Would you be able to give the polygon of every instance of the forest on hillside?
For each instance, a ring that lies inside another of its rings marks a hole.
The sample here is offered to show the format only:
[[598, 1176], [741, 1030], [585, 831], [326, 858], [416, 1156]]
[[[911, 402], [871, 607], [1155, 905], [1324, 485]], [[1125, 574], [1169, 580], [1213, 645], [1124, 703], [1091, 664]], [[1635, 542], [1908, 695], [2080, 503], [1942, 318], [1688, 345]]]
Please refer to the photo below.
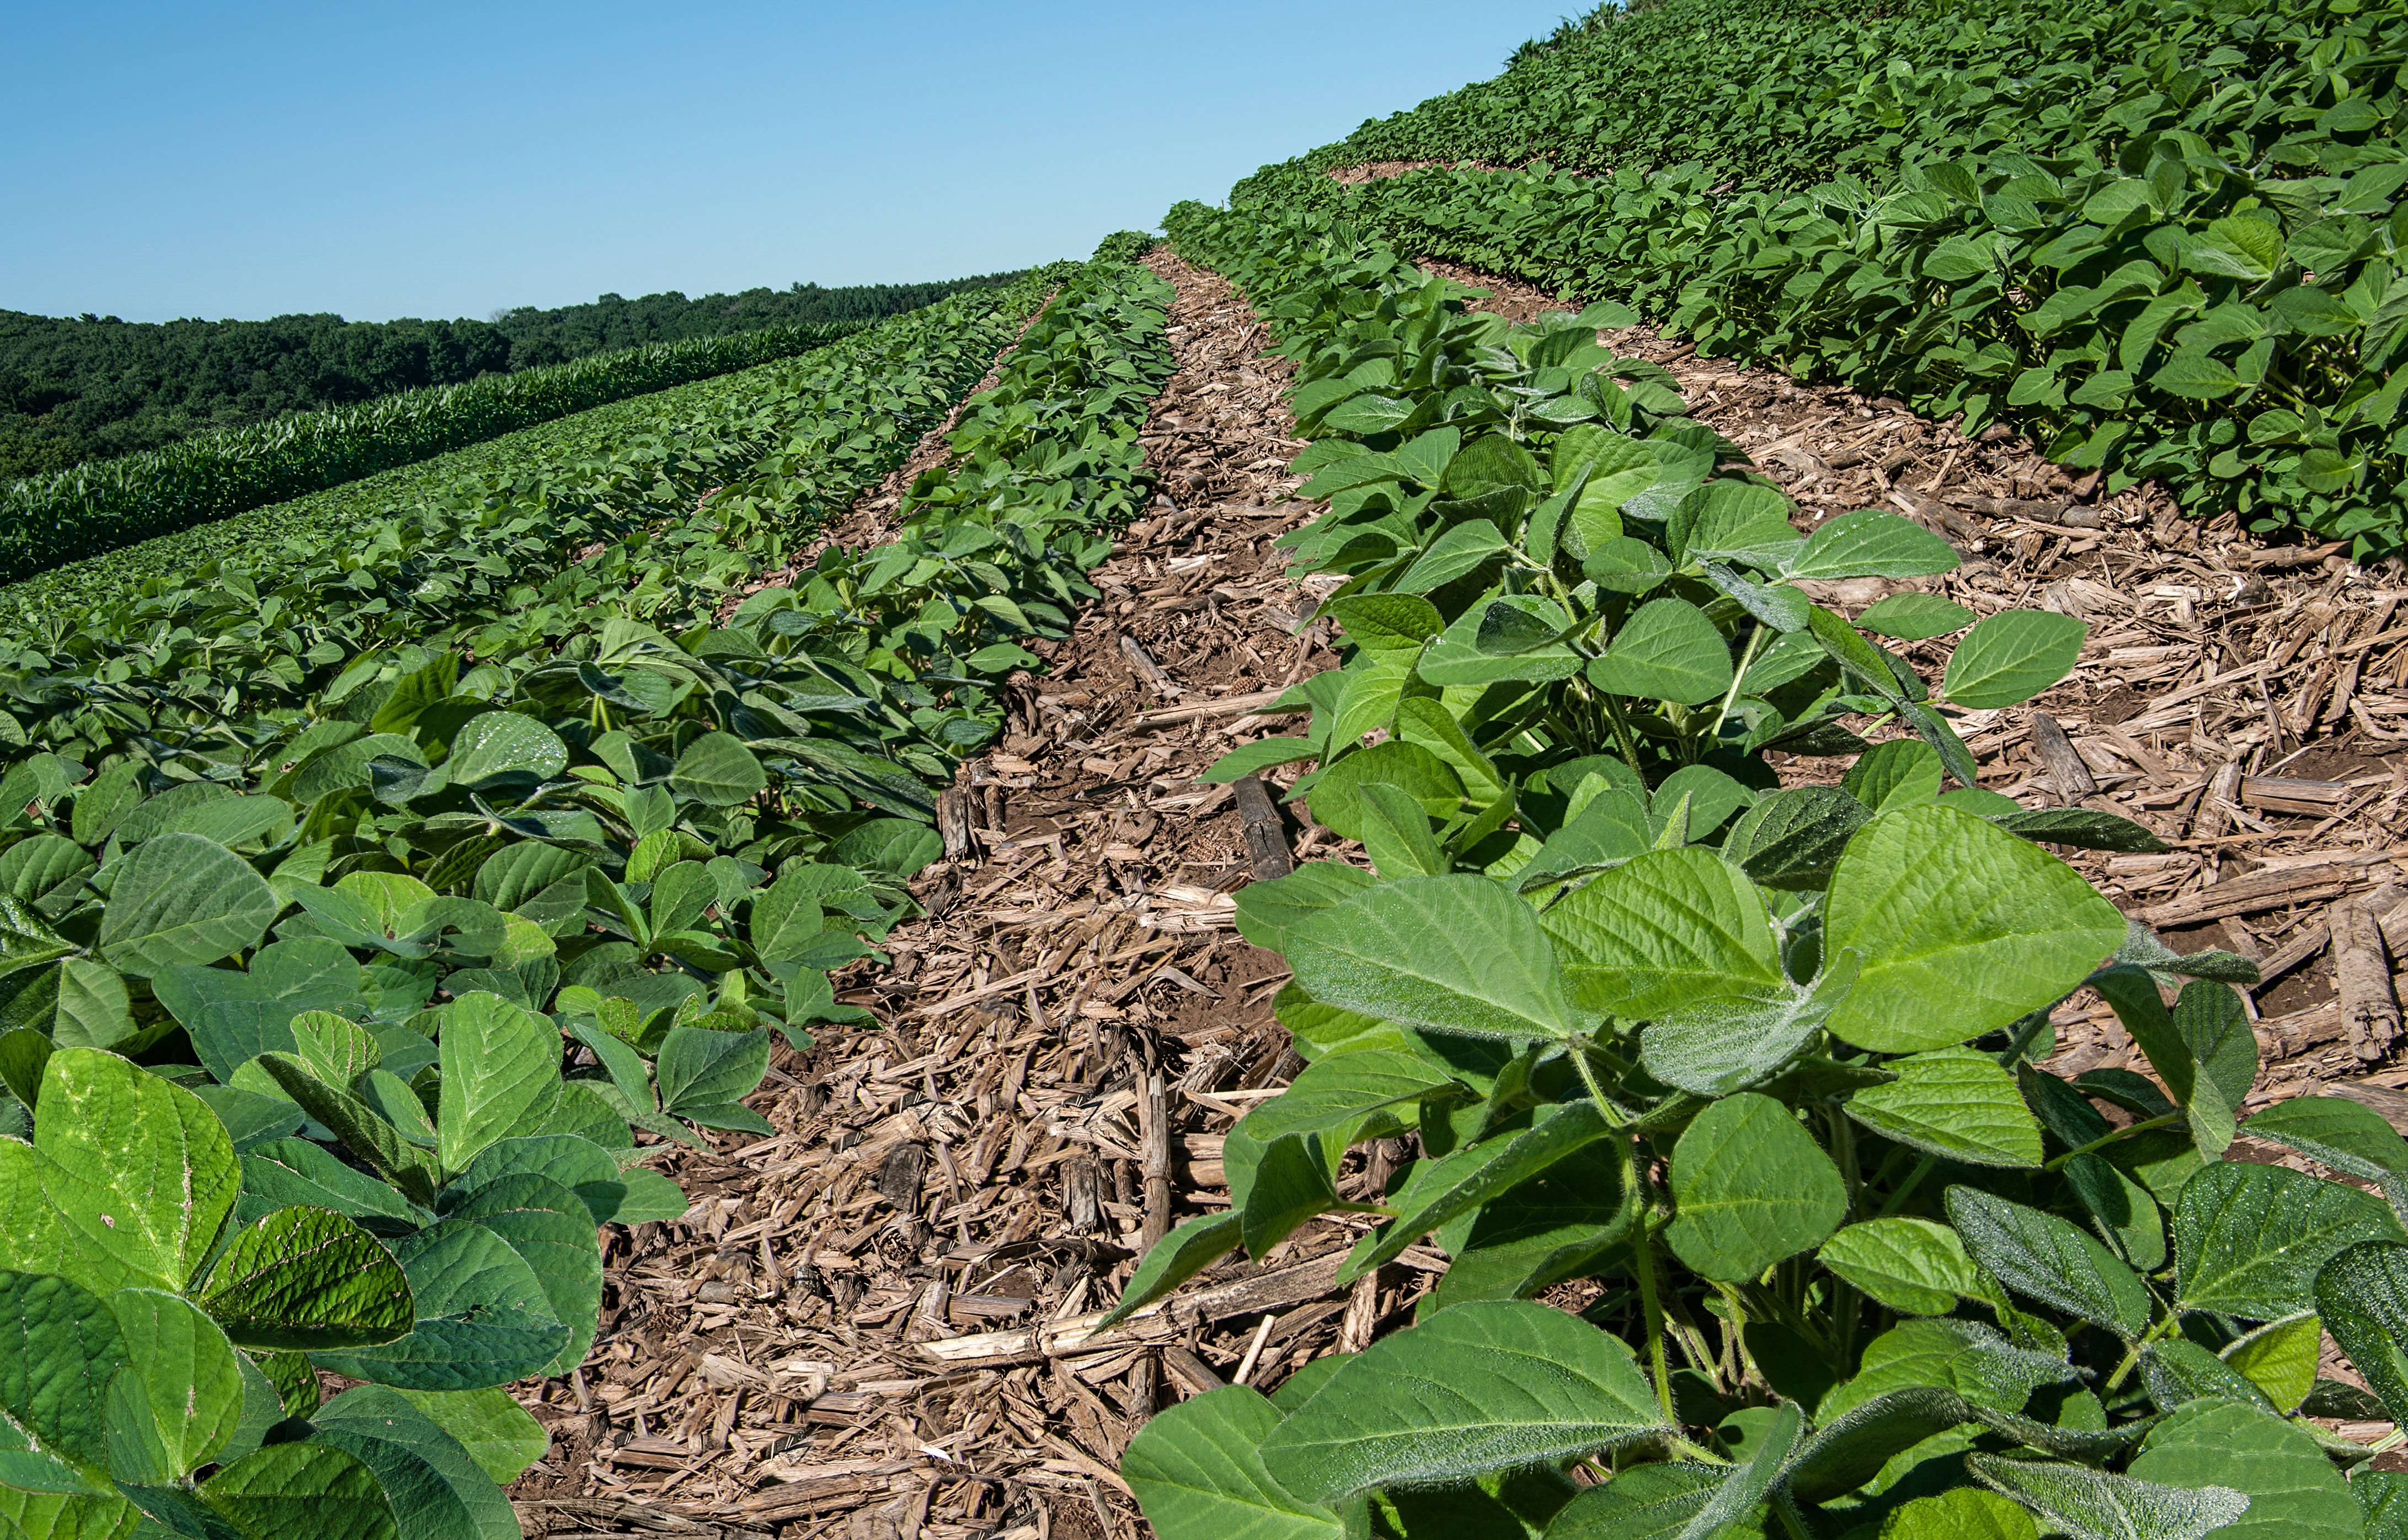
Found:
[[487, 319], [350, 322], [336, 314], [295, 314], [261, 321], [135, 323], [96, 315], [56, 318], [0, 309], [0, 481], [159, 447], [198, 433], [264, 422], [292, 411], [318, 410], [662, 341], [755, 331], [772, 325], [869, 320], [921, 308], [958, 290], [995, 286], [1017, 275], [996, 274], [946, 281], [827, 287], [811, 282], [692, 297], [674, 291], [630, 299], [609, 293], [589, 303], [549, 309], [519, 307]]

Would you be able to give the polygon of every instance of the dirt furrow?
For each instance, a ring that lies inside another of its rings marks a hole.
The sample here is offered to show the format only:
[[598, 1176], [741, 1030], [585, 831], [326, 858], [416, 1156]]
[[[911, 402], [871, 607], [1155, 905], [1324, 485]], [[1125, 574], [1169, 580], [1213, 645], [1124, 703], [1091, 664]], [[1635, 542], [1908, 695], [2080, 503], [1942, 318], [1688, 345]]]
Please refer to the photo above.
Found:
[[[1248, 1378], [1268, 1388], [1296, 1363], [1410, 1303], [1409, 1269], [1350, 1312], [1326, 1260], [1353, 1232], [1315, 1225], [1283, 1250], [1268, 1290], [1241, 1281], [1194, 1309], [1083, 1354], [1039, 1327], [1090, 1316], [1111, 1302], [1149, 1238], [1191, 1212], [1226, 1202], [1218, 1146], [1233, 1119], [1294, 1066], [1269, 1006], [1284, 970], [1234, 934], [1228, 893], [1254, 871], [1238, 793], [1194, 778], [1231, 745], [1278, 727], [1245, 706], [1333, 659], [1270, 541], [1313, 511], [1294, 502], [1285, 362], [1262, 356], [1264, 329], [1225, 282], [1159, 252], [1148, 261], [1177, 288], [1168, 331], [1179, 367], [1143, 433], [1158, 496], [1094, 578], [1103, 592], [1063, 642], [1036, 644], [1050, 668], [1012, 677], [1010, 731], [942, 801], [950, 855], [914, 885], [929, 915], [893, 933], [893, 969], [861, 972], [842, 997], [873, 1012], [876, 1026], [828, 1029], [811, 1053], [781, 1055], [756, 1106], [778, 1133], [681, 1159], [674, 1172], [695, 1198], [686, 1221], [640, 1228], [609, 1255], [602, 1346], [580, 1374], [548, 1385], [534, 1409], [555, 1434], [552, 1455], [517, 1489], [530, 1533], [1133, 1538], [1141, 1530], [1115, 1472], [1121, 1449], [1171, 1381], [1193, 1391], [1233, 1376], [1268, 1320]], [[1296, 844], [1297, 828], [1274, 822], [1255, 833], [1266, 853]]]

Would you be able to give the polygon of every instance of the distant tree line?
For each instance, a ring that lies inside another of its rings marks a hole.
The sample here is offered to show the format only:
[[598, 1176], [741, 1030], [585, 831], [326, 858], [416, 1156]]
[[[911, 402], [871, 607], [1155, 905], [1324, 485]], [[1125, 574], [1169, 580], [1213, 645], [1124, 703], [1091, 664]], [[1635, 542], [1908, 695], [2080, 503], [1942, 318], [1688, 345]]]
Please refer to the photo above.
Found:
[[159, 447], [204, 431], [264, 422], [290, 411], [316, 410], [646, 344], [757, 330], [773, 324], [872, 319], [916, 309], [962, 289], [1000, 285], [1018, 274], [994, 274], [951, 281], [830, 288], [812, 283], [692, 297], [674, 291], [631, 300], [610, 293], [587, 305], [503, 310], [489, 320], [348, 322], [334, 314], [291, 315], [262, 321], [128, 323], [110, 317], [54, 318], [0, 309], [0, 481]]

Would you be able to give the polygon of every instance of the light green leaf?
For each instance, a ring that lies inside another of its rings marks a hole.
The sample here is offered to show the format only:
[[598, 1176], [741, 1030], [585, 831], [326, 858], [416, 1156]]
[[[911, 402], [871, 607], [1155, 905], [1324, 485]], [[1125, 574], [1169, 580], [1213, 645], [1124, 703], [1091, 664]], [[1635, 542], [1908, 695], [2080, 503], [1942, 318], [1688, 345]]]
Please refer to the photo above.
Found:
[[257, 945], [282, 906], [265, 877], [226, 848], [193, 833], [171, 833], [150, 840], [128, 854], [115, 871], [110, 895], [95, 942], [100, 957], [123, 973], [144, 979], [172, 965], [210, 963]]
[[294, 1206], [277, 1209], [234, 1237], [215, 1264], [199, 1302], [236, 1343], [246, 1347], [275, 1351], [357, 1347], [391, 1341], [409, 1332], [415, 1315], [408, 1279], [390, 1253], [352, 1220], [329, 1209]]
[[1879, 1531], [1879, 1540], [2037, 1540], [2039, 1531], [2029, 1512], [2013, 1502], [1979, 1488], [1958, 1488], [1935, 1497], [1915, 1498], [1890, 1513]]
[[1427, 593], [1467, 576], [1498, 558], [1510, 547], [1494, 523], [1482, 517], [1455, 525], [1437, 538], [1393, 586], [1397, 593], [1410, 595]]
[[1860, 756], [1842, 783], [1842, 789], [1864, 804], [1874, 814], [1937, 802], [1944, 771], [1938, 754], [1918, 740], [1903, 739], [1879, 743]]
[[505, 1486], [543, 1457], [550, 1445], [549, 1434], [504, 1388], [490, 1388], [465, 1391], [431, 1391], [403, 1389], [395, 1391], [458, 1442], [492, 1481]]
[[1147, 1252], [1127, 1283], [1119, 1301], [1097, 1324], [1096, 1331], [1108, 1329], [1143, 1306], [1167, 1295], [1236, 1248], [1240, 1239], [1240, 1215], [1234, 1209], [1186, 1218]]
[[1750, 1092], [1726, 1098], [1705, 1109], [1684, 1130], [1673, 1151], [1670, 1184], [1677, 1207], [1666, 1241], [1684, 1262], [1707, 1278], [1732, 1283], [1752, 1281], [1775, 1262], [1820, 1245], [1847, 1215], [1847, 1193], [1836, 1166], [1785, 1106], [1769, 1097]]
[[1828, 898], [1825, 948], [1856, 950], [1863, 967], [1856, 987], [1831, 1018], [1830, 1029], [1844, 1041], [1880, 1052], [1900, 1053], [1951, 1046], [2009, 1024], [2069, 993], [2124, 942], [2122, 914], [2067, 864], [1972, 814], [1932, 805], [1882, 815], [1856, 835], [1838, 863]]
[[402, 1540], [515, 1540], [521, 1530], [511, 1504], [463, 1445], [418, 1406], [415, 1397], [386, 1387], [364, 1386], [347, 1391], [313, 1413], [313, 1442], [347, 1451], [372, 1470], [394, 1505]]
[[1963, 1245], [1977, 1263], [2007, 1287], [2060, 1311], [2108, 1326], [2128, 1339], [2140, 1337], [2149, 1327], [2152, 1301], [2143, 1281], [2096, 1239], [2065, 1219], [1962, 1186], [1951, 1186], [1944, 1194], [1948, 1215]]
[[1686, 1540], [1692, 1526], [1727, 1477], [1718, 1468], [1694, 1464], [1645, 1463], [1626, 1470], [1609, 1482], [1583, 1490], [1552, 1519], [1545, 1532], [1546, 1540]]
[[2296, 1410], [2315, 1387], [2324, 1334], [2320, 1317], [2312, 1313], [2267, 1324], [2226, 1346], [2218, 1356], [2259, 1389], [2277, 1411], [2286, 1415]]
[[1966, 1468], [1976, 1479], [2019, 1502], [2073, 1540], [2198, 1540], [2240, 1518], [2247, 1509], [2250, 1499], [2230, 1488], [2176, 1489], [2071, 1464], [1976, 1454], [1967, 1457]]
[[2326, 1328], [2396, 1424], [2408, 1425], [2408, 1245], [2385, 1242], [2357, 1245], [2329, 1261], [2320, 1272], [2315, 1284], [2316, 1303]]
[[560, 738], [533, 716], [508, 711], [493, 711], [472, 717], [458, 729], [444, 768], [452, 784], [480, 788], [508, 778], [535, 784], [559, 775], [567, 766], [568, 750]]
[[1857, 970], [1853, 953], [1838, 957], [1813, 989], [1780, 986], [1756, 996], [1733, 996], [1696, 1002], [1664, 1013], [1644, 1030], [1641, 1042], [1641, 1061], [1649, 1072], [1666, 1084], [1704, 1096], [1721, 1096], [1771, 1078], [1809, 1043], [1854, 985]]
[[1698, 607], [1677, 598], [1659, 598], [1643, 605], [1626, 621], [1604, 655], [1588, 665], [1588, 682], [1606, 693], [1690, 705], [1714, 698], [1728, 690], [1733, 677], [1728, 641]]
[[2252, 1136], [2295, 1149], [2345, 1174], [2372, 1182], [2408, 1172], [2408, 1143], [2383, 1116], [2361, 1103], [2339, 1097], [2299, 1097], [2276, 1103], [2244, 1121], [2240, 1128]]
[[668, 779], [669, 788], [679, 796], [712, 807], [732, 807], [747, 801], [766, 787], [768, 780], [759, 761], [742, 741], [724, 732], [710, 732], [695, 740], [678, 758]]
[[2233, 1161], [2212, 1163], [2185, 1185], [2173, 1220], [2179, 1303], [2186, 1309], [2211, 1310], [2258, 1320], [2274, 1320], [2315, 1307], [2316, 1274], [2329, 1259], [2361, 1242], [2400, 1240], [2400, 1223], [2381, 1201], [2355, 1189], [2276, 1166]]
[[1858, 614], [1856, 624], [1861, 629], [1903, 640], [1918, 640], [1946, 635], [1972, 625], [1976, 617], [1971, 611], [1935, 595], [1910, 592], [1891, 595]]
[[1293, 1496], [1265, 1469], [1260, 1446], [1281, 1423], [1280, 1413], [1254, 1389], [1233, 1386], [1176, 1404], [1149, 1420], [1127, 1446], [1121, 1471], [1159, 1540], [1340, 1540], [1344, 1531], [1334, 1512]]
[[1411, 1187], [1397, 1197], [1400, 1216], [1358, 1241], [1340, 1273], [1340, 1282], [1350, 1282], [1393, 1259], [1426, 1234], [1498, 1198], [1612, 1133], [1593, 1102], [1585, 1101], [1553, 1106], [1527, 1130], [1500, 1134], [1424, 1166]]
[[1842, 513], [1822, 524], [1790, 559], [1783, 575], [1795, 579], [1836, 579], [1864, 577], [1899, 578], [1950, 572], [1959, 564], [1957, 554], [1946, 540], [1917, 524], [1899, 515], [1870, 509]]
[[1439, 845], [1421, 803], [1400, 788], [1378, 783], [1367, 783], [1359, 790], [1363, 819], [1362, 842], [1379, 874], [1388, 881], [1410, 875], [1440, 875], [1451, 866]]
[[130, 1279], [179, 1293], [190, 1283], [233, 1207], [240, 1184], [239, 1167], [222, 1123], [198, 1097], [113, 1055], [92, 1049], [60, 1049], [46, 1065], [35, 1145], [44, 1189], [81, 1249], [99, 1253], [131, 1274]]
[[212, 1319], [178, 1296], [149, 1288], [133, 1288], [111, 1294], [107, 1303], [117, 1321], [128, 1366], [108, 1385], [108, 1434], [110, 1471], [120, 1480], [145, 1485], [172, 1484], [217, 1458], [230, 1441], [243, 1410], [243, 1384], [235, 1349]]
[[600, 1252], [590, 1213], [578, 1196], [542, 1175], [525, 1173], [509, 1175], [478, 1189], [449, 1208], [449, 1218], [475, 1221], [499, 1236], [526, 1259], [555, 1316], [571, 1329], [571, 1339], [543, 1373], [564, 1374], [582, 1362], [596, 1330], [602, 1286]]
[[1852, 1224], [1839, 1231], [1817, 1253], [1818, 1260], [1874, 1301], [1901, 1314], [1938, 1317], [1952, 1312], [1960, 1297], [1978, 1294], [1981, 1287], [1977, 1272], [1955, 1232], [1944, 1225], [1913, 1217], [1885, 1217]]
[[1378, 884], [1378, 878], [1360, 868], [1333, 861], [1310, 861], [1297, 866], [1288, 876], [1247, 885], [1236, 896], [1237, 927], [1243, 937], [1257, 946], [1284, 953], [1287, 929]]
[[1708, 849], [1693, 847], [1645, 854], [1607, 872], [1553, 906], [1543, 923], [1567, 959], [1562, 974], [1584, 1007], [1641, 1020], [1698, 1000], [1736, 996], [1756, 998], [1787, 991], [1763, 899], [1747, 878]]
[[2001, 708], [2029, 700], [2063, 679], [2072, 668], [2088, 630], [2084, 623], [2071, 617], [2042, 611], [2005, 611], [1992, 615], [1976, 625], [1955, 647], [1943, 681], [1943, 694], [1956, 706], [1971, 710]]
[[1898, 1072], [1898, 1080], [1856, 1092], [1844, 1105], [1854, 1120], [1891, 1140], [1925, 1153], [1970, 1164], [2012, 1167], [2039, 1167], [2044, 1159], [2040, 1126], [2023, 1100], [2014, 1076], [1987, 1054], [1961, 1048], [1936, 1050], [1890, 1061], [1883, 1067]]
[[1410, 594], [1365, 593], [1332, 599], [1322, 612], [1338, 622], [1346, 640], [1371, 651], [1417, 650], [1422, 643], [1443, 630], [1445, 623], [1436, 607], [1425, 598]]
[[663, 1043], [655, 1063], [656, 1085], [663, 1112], [713, 1127], [748, 1127], [758, 1115], [742, 1107], [739, 1100], [758, 1088], [770, 1057], [770, 1034], [765, 1029], [749, 1032], [720, 1031], [702, 1027], [684, 1026], [672, 1029]]
[[2206, 1400], [2183, 1405], [2152, 1430], [2128, 1473], [2136, 1479], [2186, 1489], [2219, 1488], [2238, 1490], [2248, 1498], [2247, 1513], [2216, 1533], [2228, 1540], [2360, 1540], [2363, 1520], [2342, 1477], [2310, 1434], [2264, 1411], [2241, 1403]]
[[1554, 949], [1530, 909], [1501, 885], [1485, 878], [1463, 875], [1413, 877], [1374, 887], [1288, 928], [1288, 959], [1299, 985], [1319, 1003], [1434, 1031], [1510, 1039], [1558, 1039], [1579, 1033], [1586, 1024], [1564, 995]]
[[99, 1475], [110, 1454], [108, 1390], [111, 1376], [129, 1361], [121, 1326], [104, 1299], [63, 1278], [0, 1272], [0, 1485], [49, 1492], [107, 1491], [108, 1484]]
[[261, 1448], [220, 1471], [199, 1489], [202, 1503], [233, 1524], [245, 1540], [402, 1540], [393, 1505], [374, 1474], [351, 1454], [321, 1443], [286, 1443]]
[[434, 1390], [469, 1389], [496, 1386], [545, 1371], [571, 1342], [572, 1332], [557, 1317], [533, 1267], [500, 1234], [480, 1223], [452, 1218], [404, 1237], [392, 1247], [409, 1281], [418, 1315], [412, 1332], [402, 1339], [366, 1348], [319, 1352], [312, 1357], [319, 1367], [382, 1384]]
[[1558, 1461], [1660, 1435], [1664, 1430], [1655, 1398], [1627, 1346], [1584, 1321], [1550, 1307], [1525, 1302], [1480, 1302], [1444, 1309], [1413, 1329], [1383, 1339], [1341, 1367], [1316, 1396], [1277, 1426], [1261, 1444], [1264, 1466], [1284, 1489], [1310, 1501], [1333, 1501], [1369, 1488], [1461, 1480], [1488, 1472]]
[[446, 1008], [439, 1041], [442, 1090], [437, 1108], [437, 1157], [447, 1173], [464, 1170], [480, 1150], [509, 1131], [523, 1114], [557, 1087], [562, 1046], [559, 1031], [550, 1022], [494, 994], [473, 990]]
[[[2152, 1273], [2163, 1265], [2166, 1254], [2163, 1214], [2150, 1193], [2132, 1178], [2097, 1153], [2081, 1153], [2067, 1160], [2062, 1170], [2067, 1181], [2092, 1216], [2093, 1227], [2122, 1259], [2143, 1273]], [[2100, 1120], [2100, 1134], [2105, 1132], [2104, 1119]]]

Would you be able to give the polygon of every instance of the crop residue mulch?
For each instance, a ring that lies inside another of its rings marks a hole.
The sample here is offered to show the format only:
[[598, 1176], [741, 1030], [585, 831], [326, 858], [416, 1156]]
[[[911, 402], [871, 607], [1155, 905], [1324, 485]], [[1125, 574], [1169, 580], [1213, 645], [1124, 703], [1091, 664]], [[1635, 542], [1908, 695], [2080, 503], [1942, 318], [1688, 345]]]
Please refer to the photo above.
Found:
[[1227, 1199], [1218, 1160], [1221, 1134], [1296, 1067], [1268, 1006], [1285, 970], [1234, 934], [1228, 893], [1252, 871], [1236, 793], [1194, 779], [1233, 743], [1277, 727], [1247, 709], [1334, 659], [1269, 542], [1314, 511], [1293, 502], [1285, 362], [1258, 356], [1270, 339], [1225, 281], [1159, 252], [1148, 261], [1178, 289], [1168, 334], [1180, 367], [1144, 434], [1161, 495], [1094, 578], [1101, 590], [1041, 677], [1017, 681], [1010, 731], [947, 798], [941, 823], [958, 852], [914, 885], [931, 915], [894, 932], [892, 971], [865, 971], [844, 997], [875, 1012], [880, 1028], [829, 1029], [810, 1054], [784, 1053], [754, 1104], [780, 1131], [673, 1164], [695, 1202], [687, 1221], [613, 1234], [600, 1346], [579, 1374], [547, 1383], [531, 1407], [555, 1435], [552, 1455], [513, 1490], [531, 1535], [839, 1535], [891, 1540], [992, 1534], [1085, 1540], [1141, 1533], [1115, 1468], [1125, 1440], [1155, 1404], [1237, 1376], [1268, 1389], [1297, 1364], [1410, 1308], [1423, 1273], [1392, 1267], [1373, 1290], [1332, 1291], [1352, 1229], [1309, 1226], [1265, 1269], [1231, 1267], [1085, 1352], [1081, 1327], [1111, 1303], [1151, 1234]]
[[[1239, 1377], [1268, 1389], [1303, 1361], [1399, 1325], [1442, 1262], [1418, 1249], [1348, 1291], [1332, 1283], [1356, 1221], [1318, 1221], [1265, 1261], [1224, 1266], [1102, 1339], [1087, 1335], [1150, 1238], [1188, 1214], [1226, 1204], [1220, 1137], [1297, 1068], [1268, 1006], [1285, 971], [1233, 933], [1228, 895], [1254, 871], [1238, 792], [1193, 779], [1231, 744], [1282, 727], [1248, 710], [1334, 657], [1268, 542], [1318, 510], [1293, 502], [1285, 375], [1256, 319], [1220, 279], [1160, 252], [1148, 260], [1178, 288], [1169, 334], [1180, 367], [1144, 437], [1163, 494], [1096, 577], [1101, 591], [1041, 678], [1015, 678], [1010, 731], [944, 800], [949, 856], [915, 884], [931, 916], [896, 930], [892, 971], [864, 971], [845, 996], [880, 1018], [780, 1060], [756, 1105], [780, 1131], [676, 1165], [695, 1203], [686, 1222], [613, 1233], [601, 1346], [578, 1375], [546, 1384], [532, 1407], [555, 1434], [552, 1454], [513, 1490], [532, 1535], [1130, 1538], [1144, 1533], [1115, 1471], [1121, 1447], [1155, 1405]], [[2408, 624], [2391, 624], [2408, 585], [2325, 550], [2271, 549], [2184, 518], [2152, 487], [2099, 497], [2008, 435], [1971, 440], [1899, 407], [1709, 359], [1638, 327], [1606, 340], [1670, 368], [1697, 415], [1737, 442], [1799, 503], [1801, 525], [1863, 505], [1906, 511], [1956, 542], [1966, 565], [1925, 584], [1982, 613], [2034, 604], [2083, 617], [2093, 628], [2075, 675], [2038, 702], [1963, 723], [1988, 785], [2030, 803], [2086, 802], [2147, 824], [2173, 847], [2164, 855], [2075, 858], [2121, 904], [2183, 946], [2250, 951], [2269, 974], [2252, 997], [2268, 1067], [2253, 1102], [2318, 1091], [2356, 1096], [2408, 1126], [2391, 957], [2407, 947]], [[2084, 996], [2059, 1013], [2058, 1071], [2146, 1065], [2111, 1014]], [[1256, 842], [1301, 857], [1341, 853], [1326, 829], [1256, 822]], [[1431, 265], [1494, 292], [1484, 304], [1523, 317], [1559, 304], [1527, 286]], [[1348, 1192], [1376, 1190], [1403, 1150], [1375, 1145], [1342, 1179]], [[1857, 582], [1821, 594], [1852, 612], [1897, 585]], [[1829, 779], [1830, 760], [1784, 765], [1791, 780]]]

